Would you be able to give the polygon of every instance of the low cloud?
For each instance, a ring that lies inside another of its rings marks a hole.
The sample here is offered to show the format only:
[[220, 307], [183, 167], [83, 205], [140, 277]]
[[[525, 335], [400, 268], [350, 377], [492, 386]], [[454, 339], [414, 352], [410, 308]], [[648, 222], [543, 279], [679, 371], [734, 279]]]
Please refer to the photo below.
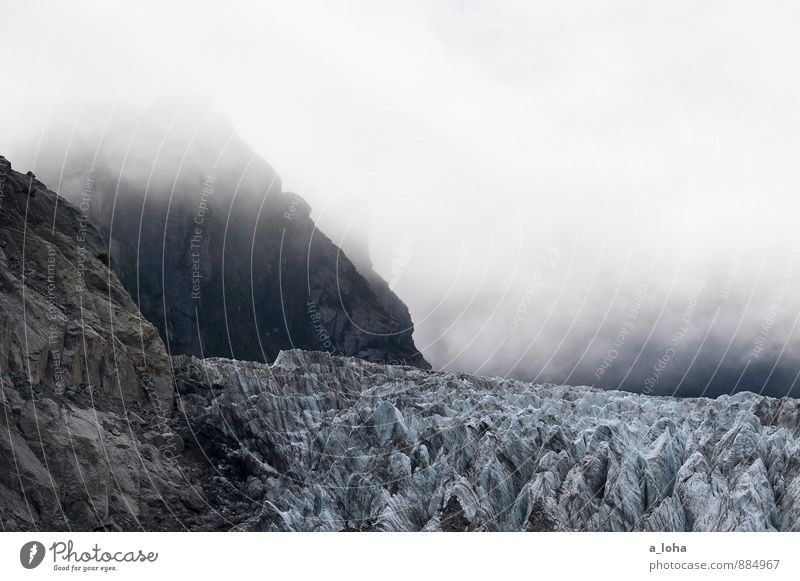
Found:
[[[125, 165], [131, 179], [169, 181], [178, 173], [205, 175], [184, 153], [194, 139], [220, 147], [235, 135], [275, 168], [287, 188], [308, 198], [319, 226], [364, 268], [373, 267], [408, 304], [416, 324], [415, 342], [437, 368], [664, 393], [717, 395], [742, 388], [784, 396], [794, 387], [798, 369], [795, 218], [800, 210], [794, 164], [800, 150], [798, 39], [787, 26], [799, 16], [791, 4], [765, 11], [745, 2], [652, 6], [629, 2], [603, 8], [592, 3], [511, 3], [495, 8], [478, 2], [406, 3], [385, 9], [358, 2], [336, 7], [249, 6], [241, 10], [171, 5], [158, 20], [123, 1], [112, 11], [90, 2], [70, 6], [17, 7], [11, 19], [21, 37], [53, 38], [31, 49], [4, 34], [5, 78], [13, 81], [0, 100], [0, 122], [6, 155], [19, 167], [53, 175], [53, 186], [69, 192], [75, 164]], [[89, 28], [97, 42], [82, 43]], [[158, 22], [175, 22], [168, 31]]]

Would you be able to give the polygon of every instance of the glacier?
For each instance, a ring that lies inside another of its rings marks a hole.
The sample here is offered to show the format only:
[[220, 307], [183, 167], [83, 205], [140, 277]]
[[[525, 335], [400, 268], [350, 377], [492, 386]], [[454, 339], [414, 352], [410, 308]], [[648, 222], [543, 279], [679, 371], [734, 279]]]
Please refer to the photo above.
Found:
[[800, 461], [798, 435], [800, 412], [797, 400], [768, 398], [744, 392], [712, 399], [679, 399], [581, 387], [530, 384], [515, 380], [426, 371], [411, 367], [377, 364], [315, 352], [283, 351], [272, 365], [216, 359], [175, 358], [177, 407], [185, 436], [201, 446], [224, 446], [224, 456], [240, 459], [257, 509], [236, 526], [246, 530], [314, 531], [800, 531]]

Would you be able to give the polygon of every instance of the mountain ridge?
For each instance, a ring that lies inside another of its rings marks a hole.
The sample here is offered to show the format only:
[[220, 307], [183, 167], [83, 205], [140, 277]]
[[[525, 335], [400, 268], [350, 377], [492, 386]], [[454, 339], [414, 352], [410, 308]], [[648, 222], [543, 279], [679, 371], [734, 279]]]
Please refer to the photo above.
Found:
[[[344, 252], [318, 228], [311, 217], [311, 207], [300, 195], [284, 190], [278, 173], [254, 152], [227, 124], [218, 120], [200, 124], [194, 111], [179, 112], [168, 127], [118, 111], [112, 129], [65, 144], [46, 139], [40, 158], [60, 160], [59, 165], [40, 164], [61, 187], [61, 195], [74, 204], [86, 203], [89, 215], [107, 241], [116, 272], [146, 318], [158, 328], [170, 353], [271, 361], [282, 348], [321, 349], [376, 361], [394, 361], [431, 367], [413, 343], [414, 324], [407, 308], [397, 295], [360, 272]], [[105, 135], [126, 130], [131, 134], [126, 147], [104, 141]], [[91, 194], [85, 197], [86, 183], [91, 183]]]

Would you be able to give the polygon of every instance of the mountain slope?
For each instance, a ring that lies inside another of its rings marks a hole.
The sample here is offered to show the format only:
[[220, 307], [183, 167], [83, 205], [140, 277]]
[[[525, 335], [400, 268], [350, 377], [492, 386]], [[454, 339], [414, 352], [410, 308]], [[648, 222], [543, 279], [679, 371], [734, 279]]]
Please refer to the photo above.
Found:
[[13, 170], [6, 158], [0, 158], [0, 174], [2, 178], [2, 196], [0, 204], [0, 373], [18, 379], [21, 383], [44, 384], [60, 392], [68, 386], [88, 384], [102, 392], [134, 400], [157, 398], [167, 409], [172, 407], [172, 379], [164, 346], [155, 328], [144, 319], [109, 266], [104, 242], [85, 215], [49, 190], [31, 174], [23, 175]]
[[[413, 324], [405, 304], [391, 291], [379, 293], [333, 242], [317, 229], [310, 216], [311, 208], [300, 196], [283, 190], [277, 173], [261, 159], [222, 120], [202, 119], [191, 112], [177, 113], [165, 125], [117, 112], [108, 131], [87, 137], [77, 145], [45, 140], [50, 150], [42, 154], [60, 162], [51, 164], [51, 178], [60, 182], [60, 192], [73, 202], [79, 202], [87, 178], [92, 184], [90, 215], [108, 241], [120, 278], [147, 319], [158, 327], [171, 353], [226, 357], [257, 361], [272, 361], [281, 349], [300, 348], [361, 357], [371, 361], [396, 361], [426, 368], [430, 367], [413, 343]], [[131, 136], [122, 146], [104, 137], [108, 135]]]
[[[136, 516], [155, 504], [155, 516], [163, 508], [158, 499], [179, 480], [179, 472], [161, 462], [159, 452], [151, 445], [128, 436], [125, 408], [151, 418], [152, 441], [164, 424], [157, 418], [173, 414], [173, 385], [169, 359], [157, 330], [144, 319], [109, 266], [105, 244], [86, 216], [44, 186], [36, 177], [15, 172], [6, 159], [0, 157], [0, 403], [0, 522], [3, 530], [73, 529], [90, 530], [97, 527], [137, 529]], [[157, 464], [162, 492], [154, 479]]]

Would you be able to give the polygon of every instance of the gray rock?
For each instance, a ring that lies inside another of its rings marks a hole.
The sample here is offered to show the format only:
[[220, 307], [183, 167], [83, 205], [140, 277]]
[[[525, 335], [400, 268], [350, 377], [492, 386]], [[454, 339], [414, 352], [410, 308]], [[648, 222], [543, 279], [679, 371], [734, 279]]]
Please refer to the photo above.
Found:
[[[145, 454], [139, 441], [123, 431], [116, 435], [104, 427], [119, 419], [115, 412], [83, 408], [68, 400], [55, 400], [42, 393], [36, 399], [22, 400], [16, 388], [4, 381], [0, 420], [0, 484], [0, 512], [3, 528], [70, 530], [91, 530], [110, 527], [112, 522], [124, 522], [127, 529], [138, 531], [141, 518], [153, 526], [153, 510], [163, 511], [163, 493], [181, 481], [180, 471], [161, 462], [157, 450], [150, 456]], [[168, 484], [162, 489], [158, 488], [158, 482]]]
[[69, 386], [89, 385], [102, 392], [141, 401], [155, 398], [164, 409], [171, 410], [173, 391], [168, 358], [158, 332], [142, 316], [109, 265], [104, 243], [86, 215], [49, 190], [35, 178], [15, 172], [5, 161], [2, 210], [0, 214], [0, 311], [0, 368], [4, 373], [19, 374], [30, 383], [46, 385], [61, 393]]
[[200, 512], [208, 508], [208, 504], [206, 500], [202, 495], [199, 490], [193, 487], [187, 487], [179, 492], [179, 499], [186, 507], [196, 512]]
[[174, 456], [180, 454], [184, 451], [184, 442], [181, 436], [173, 432], [165, 432], [163, 433], [153, 433], [148, 437], [146, 437], [146, 441], [156, 447], [162, 454]]

